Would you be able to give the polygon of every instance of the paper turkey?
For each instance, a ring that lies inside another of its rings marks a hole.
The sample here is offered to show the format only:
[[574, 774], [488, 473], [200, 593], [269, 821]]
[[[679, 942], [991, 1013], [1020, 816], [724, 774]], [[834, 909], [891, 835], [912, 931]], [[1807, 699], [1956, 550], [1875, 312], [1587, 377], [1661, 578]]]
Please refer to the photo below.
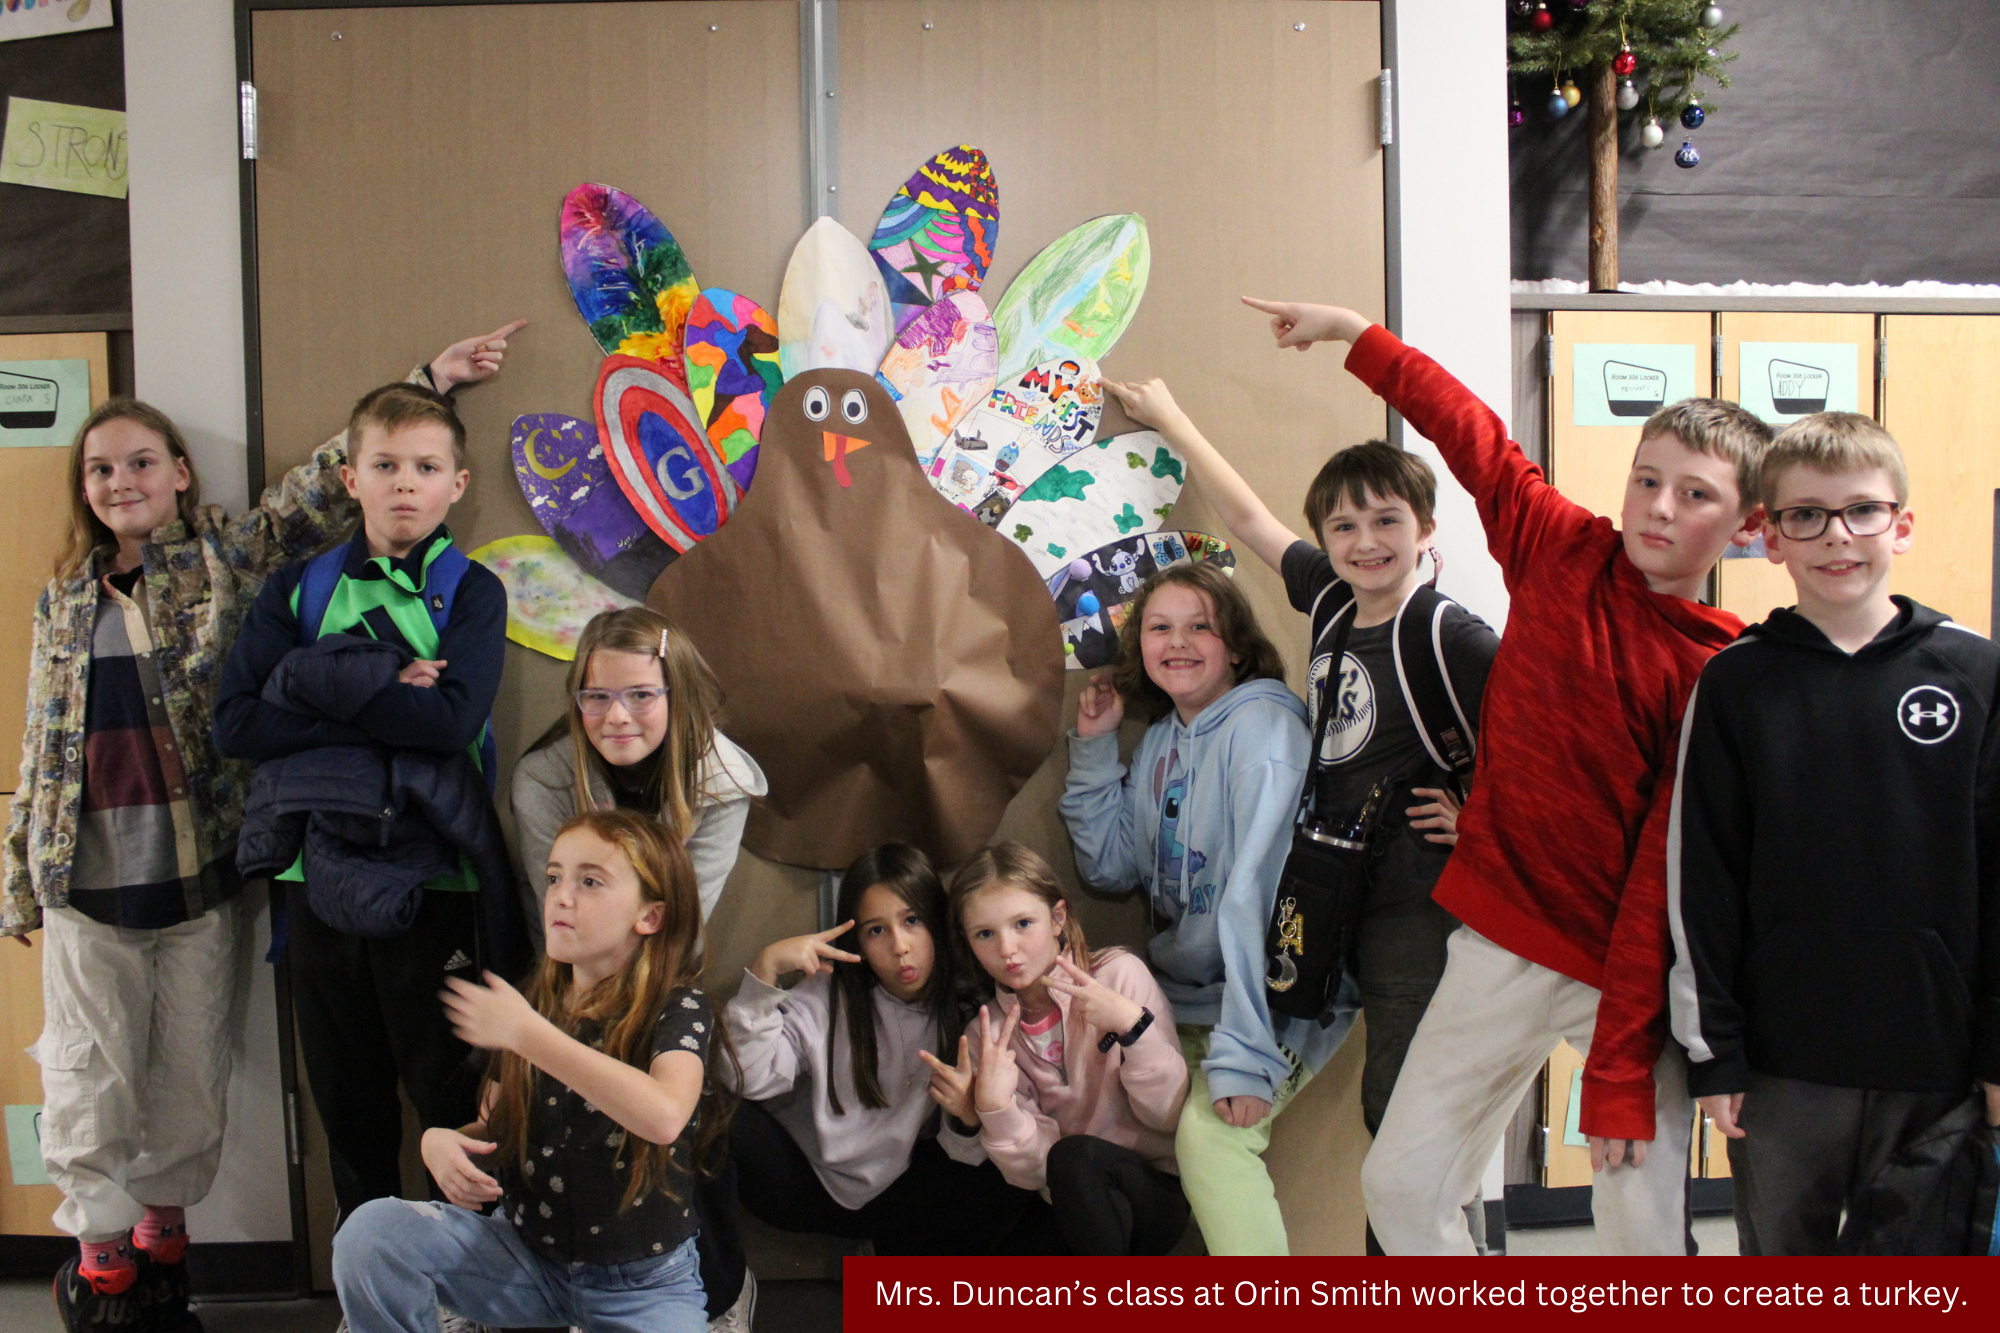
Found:
[[960, 859], [987, 842], [1012, 797], [1046, 757], [1058, 734], [1064, 658], [1054, 599], [1013, 543], [940, 497], [920, 472], [907, 430], [889, 395], [868, 373], [823, 367], [790, 379], [766, 413], [756, 483], [726, 525], [682, 555], [656, 582], [647, 602], [679, 624], [701, 649], [728, 693], [730, 736], [756, 757], [770, 779], [770, 795], [752, 811], [744, 845], [768, 860], [836, 868], [885, 840], [912, 841], [943, 862]]

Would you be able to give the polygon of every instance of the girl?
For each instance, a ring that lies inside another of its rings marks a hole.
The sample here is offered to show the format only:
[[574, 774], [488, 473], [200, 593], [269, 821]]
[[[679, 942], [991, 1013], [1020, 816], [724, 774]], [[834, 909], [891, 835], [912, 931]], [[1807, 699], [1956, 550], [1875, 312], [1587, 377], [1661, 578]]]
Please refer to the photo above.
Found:
[[[601, 613], [585, 626], [568, 678], [568, 713], [545, 733], [515, 767], [511, 791], [525, 884], [538, 887], [555, 831], [573, 815], [594, 809], [629, 808], [654, 817], [685, 844], [697, 876], [702, 921], [708, 918], [736, 861], [751, 799], [767, 792], [765, 778], [754, 759], [715, 728], [721, 695], [712, 673], [691, 640], [657, 612], [641, 607]], [[530, 922], [540, 922], [539, 888], [527, 914]]]
[[951, 1134], [976, 1136], [1008, 1181], [1027, 1190], [1046, 1186], [1056, 1230], [1068, 1252], [1093, 1255], [1165, 1254], [1176, 1245], [1190, 1214], [1175, 1160], [1174, 1133], [1188, 1090], [1188, 1067], [1173, 1035], [1174, 1010], [1143, 962], [1119, 948], [1091, 954], [1049, 865], [1020, 843], [1004, 842], [975, 854], [953, 877], [949, 906], [956, 933], [997, 988], [1000, 1017], [982, 1005], [976, 1058], [962, 1038], [956, 1068], [925, 1054], [933, 1072], [932, 1095], [946, 1111]]
[[[35, 613], [22, 761], [0, 873], [0, 933], [20, 939], [45, 926], [44, 1029], [36, 1049], [44, 1081], [42, 1144], [47, 1172], [65, 1196], [53, 1220], [81, 1243], [56, 1276], [56, 1302], [67, 1329], [128, 1328], [146, 1308], [159, 1327], [187, 1326], [184, 1209], [207, 1195], [220, 1159], [241, 916], [234, 853], [249, 769], [217, 758], [209, 733], [217, 679], [244, 612], [269, 572], [342, 536], [355, 513], [339, 474], [347, 441], [336, 436], [237, 520], [200, 503], [200, 486], [182, 434], [160, 410], [130, 399], [113, 399], [90, 413], [69, 455], [70, 534]], [[445, 390], [495, 375], [517, 323], [453, 345], [412, 375]]]
[[[844, 923], [828, 931], [777, 941], [757, 955], [723, 1017], [741, 1057], [743, 1103], [731, 1129], [741, 1202], [760, 1219], [781, 1229], [871, 1240], [878, 1254], [985, 1253], [1024, 1219], [1033, 1226], [1044, 1206], [1033, 1194], [1011, 1188], [974, 1149], [951, 1161], [932, 1132], [934, 1113], [922, 1058], [963, 1046], [961, 1012], [946, 931], [946, 897], [937, 875], [921, 850], [893, 842], [866, 853], [845, 871], [838, 904]], [[805, 978], [790, 990], [778, 989], [779, 977], [796, 971]]]
[[441, 1303], [471, 1320], [496, 1327], [570, 1326], [693, 1333], [706, 1327], [692, 1196], [695, 1168], [727, 1131], [728, 1105], [710, 1090], [709, 1065], [729, 1059], [701, 986], [698, 899], [688, 854], [659, 822], [627, 811], [576, 815], [558, 831], [546, 868], [543, 910], [547, 953], [524, 995], [490, 972], [483, 986], [449, 977], [444, 1001], [459, 1037], [498, 1055], [481, 1097], [482, 1119], [460, 1130], [430, 1128], [422, 1139], [423, 1160], [450, 1206], [381, 1198], [361, 1206], [335, 1236], [334, 1270], [341, 1303], [354, 1333], [433, 1333]]
[[[1169, 923], [1149, 943], [1149, 957], [1183, 1024], [1178, 1035], [1193, 1079], [1174, 1143], [1183, 1182], [1210, 1254], [1288, 1254], [1285, 1226], [1263, 1161], [1272, 1120], [1339, 1045], [1354, 1020], [1353, 994], [1343, 993], [1331, 1024], [1272, 1016], [1266, 1004], [1264, 942], [1311, 746], [1302, 704], [1283, 684], [1283, 665], [1236, 584], [1212, 564], [1160, 570], [1143, 585], [1120, 632], [1121, 657], [1109, 680], [1094, 678], [1081, 696], [1061, 810], [1074, 842], [1079, 870], [1087, 884], [1116, 892], [1144, 885], [1155, 917]], [[1117, 731], [1127, 699], [1153, 720], [1127, 769], [1118, 763]]]

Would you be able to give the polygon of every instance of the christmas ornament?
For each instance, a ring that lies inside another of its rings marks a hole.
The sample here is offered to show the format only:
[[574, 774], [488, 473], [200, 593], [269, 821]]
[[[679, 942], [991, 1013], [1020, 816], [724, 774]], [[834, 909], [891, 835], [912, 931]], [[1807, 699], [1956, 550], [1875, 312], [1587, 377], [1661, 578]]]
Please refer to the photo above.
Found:
[[1719, 28], [1724, 22], [1724, 12], [1718, 5], [1710, 4], [1703, 9], [1700, 18], [1700, 26], [1711, 30]]
[[1639, 96], [1631, 79], [1627, 78], [1620, 81], [1616, 94], [1616, 106], [1621, 111], [1629, 111], [1635, 108], [1639, 100]]
[[1572, 80], [1565, 80], [1558, 93], [1568, 104], [1572, 109], [1580, 103], [1583, 97], [1579, 88]]
[[1705, 121], [1706, 115], [1705, 110], [1697, 103], [1692, 103], [1682, 110], [1679, 118], [1682, 125], [1688, 129], [1695, 129], [1701, 127]]
[[1560, 119], [1567, 115], [1571, 109], [1571, 103], [1559, 90], [1551, 94], [1547, 107], [1548, 113], [1552, 119]]
[[1508, 117], [1508, 123], [1510, 127], [1517, 127], [1524, 123], [1525, 115], [1519, 103], [1516, 99], [1510, 106]]
[[1662, 145], [1664, 138], [1664, 132], [1656, 120], [1649, 119], [1641, 130], [1640, 136], [1642, 144], [1648, 148], [1657, 148]]
[[1691, 141], [1685, 141], [1675, 155], [1676, 165], [1687, 170], [1696, 167], [1701, 160], [1698, 152]]
[[1631, 75], [1637, 68], [1637, 58], [1627, 46], [1615, 57], [1612, 63], [1614, 72], [1619, 75], [1624, 76]]
[[1546, 32], [1553, 26], [1553, 17], [1548, 11], [1545, 3], [1538, 3], [1530, 21], [1530, 27], [1537, 32]]
[[1534, 8], [1533, 0], [1511, 0], [1510, 8], [1516, 17], [1524, 18], [1531, 14]]

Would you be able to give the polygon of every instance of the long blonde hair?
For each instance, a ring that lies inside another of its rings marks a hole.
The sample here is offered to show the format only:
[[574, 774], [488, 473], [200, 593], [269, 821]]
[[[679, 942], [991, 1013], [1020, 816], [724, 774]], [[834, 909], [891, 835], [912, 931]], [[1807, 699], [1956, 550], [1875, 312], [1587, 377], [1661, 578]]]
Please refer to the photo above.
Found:
[[1051, 865], [1034, 850], [1017, 841], [1004, 840], [975, 853], [954, 873], [947, 898], [954, 948], [960, 950], [961, 968], [973, 978], [989, 976], [970, 950], [964, 919], [968, 902], [978, 894], [993, 888], [1017, 888], [1036, 896], [1053, 912], [1058, 903], [1066, 904], [1066, 918], [1058, 940], [1059, 954], [1079, 969], [1090, 973], [1094, 965], [1081, 922], [1071, 906]]
[[66, 580], [86, 570], [96, 549], [116, 542], [116, 537], [95, 513], [84, 492], [83, 462], [87, 437], [95, 428], [115, 420], [132, 420], [160, 437], [172, 458], [180, 461], [187, 469], [190, 485], [178, 495], [177, 506], [179, 518], [192, 529], [200, 504], [200, 482], [183, 434], [167, 415], [151, 405], [129, 397], [111, 398], [92, 411], [79, 427], [70, 446], [67, 475], [71, 522], [53, 569], [56, 578]]
[[584, 687], [592, 654], [600, 650], [630, 653], [660, 660], [669, 711], [667, 732], [658, 749], [632, 766], [647, 804], [681, 841], [691, 836], [700, 818], [702, 764], [714, 746], [722, 696], [714, 675], [691, 640], [666, 617], [644, 606], [599, 613], [585, 626], [566, 680], [567, 712], [529, 748], [538, 749], [569, 739], [576, 811], [594, 809], [590, 778], [595, 770], [610, 783], [609, 767], [589, 740], [575, 694]]
[[[635, 871], [644, 904], [661, 903], [666, 908], [659, 930], [643, 938], [624, 970], [576, 996], [572, 966], [544, 957], [522, 993], [538, 1014], [573, 1038], [587, 1025], [601, 1035], [603, 1052], [636, 1068], [647, 1069], [653, 1057], [651, 1041], [668, 997], [677, 989], [701, 985], [700, 906], [693, 867], [679, 838], [669, 836], [658, 821], [627, 811], [593, 811], [570, 818], [557, 836], [583, 828], [621, 850]], [[531, 1099], [543, 1074], [521, 1056], [505, 1051], [496, 1062], [496, 1095], [487, 1122], [502, 1159], [519, 1171], [525, 1159]], [[670, 1182], [671, 1144], [655, 1144], [622, 1130], [617, 1155], [630, 1172], [620, 1209], [629, 1209], [651, 1188], [678, 1202]], [[723, 1080], [710, 1075], [703, 1086], [690, 1170], [707, 1170], [735, 1105]], [[735, 1059], [726, 1031], [719, 1022], [711, 1027], [709, 1070]]]

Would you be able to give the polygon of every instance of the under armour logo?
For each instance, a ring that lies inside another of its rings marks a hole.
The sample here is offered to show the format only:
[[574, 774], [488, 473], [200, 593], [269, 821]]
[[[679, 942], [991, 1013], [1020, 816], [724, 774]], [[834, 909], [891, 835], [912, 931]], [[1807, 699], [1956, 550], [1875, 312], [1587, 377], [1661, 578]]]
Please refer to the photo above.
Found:
[[1905, 735], [1920, 744], [1936, 744], [1954, 734], [1959, 721], [1960, 707], [1954, 696], [1943, 688], [1931, 685], [1923, 685], [1911, 689], [1903, 695], [1897, 707], [1898, 723]]

